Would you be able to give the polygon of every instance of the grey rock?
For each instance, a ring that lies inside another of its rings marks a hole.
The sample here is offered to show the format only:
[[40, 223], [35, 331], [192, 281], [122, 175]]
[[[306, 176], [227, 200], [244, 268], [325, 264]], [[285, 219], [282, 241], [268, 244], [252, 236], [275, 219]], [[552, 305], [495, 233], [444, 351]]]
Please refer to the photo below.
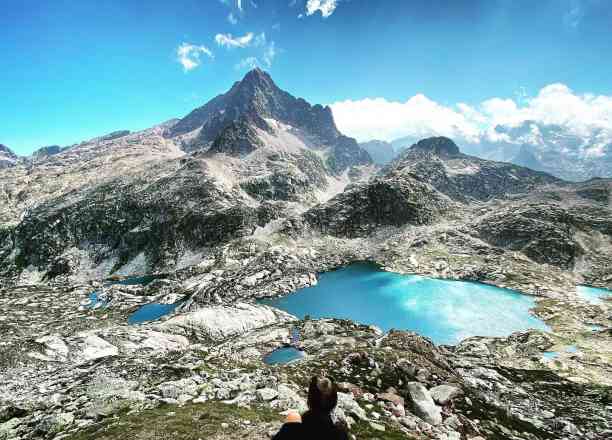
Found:
[[428, 390], [419, 382], [409, 382], [407, 385], [409, 394], [413, 404], [416, 414], [428, 423], [435, 426], [442, 423], [441, 410], [440, 408], [436, 406]]
[[444, 384], [439, 386], [434, 387], [429, 390], [431, 396], [436, 403], [440, 405], [445, 405], [450, 402], [454, 398], [463, 394], [463, 391], [458, 386], [448, 385]]
[[257, 397], [260, 401], [264, 401], [264, 402], [273, 400], [274, 399], [278, 396], [278, 392], [276, 390], [269, 388], [261, 388], [263, 389], [258, 389], [256, 392]]
[[180, 398], [185, 395], [190, 396], [195, 396], [198, 391], [198, 384], [194, 380], [190, 379], [181, 379], [181, 380], [166, 382], [159, 385], [158, 387], [163, 397], [172, 399], [181, 400]]

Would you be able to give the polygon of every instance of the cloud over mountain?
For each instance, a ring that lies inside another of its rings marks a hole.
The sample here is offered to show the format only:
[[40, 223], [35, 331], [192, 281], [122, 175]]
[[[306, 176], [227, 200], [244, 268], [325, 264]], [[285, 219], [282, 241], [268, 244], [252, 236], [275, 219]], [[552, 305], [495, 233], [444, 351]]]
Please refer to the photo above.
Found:
[[339, 127], [343, 131], [363, 141], [371, 139], [392, 140], [399, 137], [408, 136], [421, 137], [431, 135], [449, 136], [468, 143], [489, 142], [512, 142], [512, 137], [507, 133], [495, 129], [499, 126], [518, 127], [526, 121], [531, 121], [544, 125], [557, 125], [573, 135], [584, 138], [612, 139], [612, 96], [585, 94], [578, 94], [564, 84], [556, 83], [543, 87], [536, 96], [518, 102], [514, 99], [497, 97], [486, 100], [475, 106], [459, 103], [453, 106], [446, 106], [432, 100], [421, 94], [416, 95], [403, 102], [389, 101], [383, 98], [370, 98], [337, 102], [331, 105]]

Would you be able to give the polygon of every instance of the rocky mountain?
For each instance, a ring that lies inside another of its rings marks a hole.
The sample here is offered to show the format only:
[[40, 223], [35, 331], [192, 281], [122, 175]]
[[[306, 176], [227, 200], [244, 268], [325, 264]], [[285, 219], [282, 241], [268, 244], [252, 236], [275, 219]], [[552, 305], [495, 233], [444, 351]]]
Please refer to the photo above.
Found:
[[[497, 125], [494, 129], [494, 136], [487, 135], [481, 137], [478, 142], [461, 142], [464, 152], [484, 159], [507, 162], [545, 172], [569, 181], [584, 181], [597, 177], [607, 178], [612, 177], [612, 135], [601, 130], [588, 135], [580, 136], [572, 132], [569, 128], [553, 124], [545, 124], [535, 121], [527, 120], [516, 126]], [[391, 141], [396, 156], [419, 140], [409, 136]]]
[[479, 144], [466, 144], [466, 149], [472, 153], [482, 157], [497, 160], [510, 161], [517, 164], [534, 165], [541, 170], [570, 181], [584, 181], [594, 177], [612, 177], [612, 148], [610, 134], [600, 130], [589, 135], [581, 136], [571, 132], [569, 128], [553, 124], [545, 124], [535, 121], [527, 120], [516, 126], [509, 126], [499, 125], [494, 128], [496, 143], [483, 139]]
[[15, 165], [18, 161], [18, 157], [11, 149], [4, 145], [0, 144], [0, 168], [7, 168]]
[[32, 167], [14, 167], [0, 175], [5, 206], [0, 215], [0, 255], [4, 277], [20, 276], [35, 280], [66, 276], [100, 277], [115, 272], [181, 266], [185, 258], [234, 238], [248, 235], [274, 218], [333, 196], [351, 181], [373, 173], [370, 156], [355, 141], [338, 132], [329, 108], [310, 104], [279, 89], [268, 74], [258, 69], [250, 72], [228, 92], [184, 117], [138, 133], [120, 131], [72, 146], [68, 149], [48, 148], [38, 153]]
[[436, 226], [453, 222], [453, 235], [459, 231], [497, 248], [521, 252], [537, 263], [553, 265], [565, 270], [575, 270], [591, 277], [599, 277], [602, 254], [607, 253], [612, 241], [612, 212], [610, 208], [611, 180], [596, 180], [581, 185], [565, 182], [550, 175], [507, 163], [489, 161], [463, 154], [452, 140], [442, 137], [423, 139], [412, 146], [399, 158], [387, 167], [381, 175], [363, 184], [355, 185], [323, 204], [313, 207], [302, 216], [309, 226], [322, 233], [343, 237], [366, 237], [385, 227]]
[[179, 137], [186, 151], [208, 151], [212, 153], [223, 153], [238, 157], [246, 155], [262, 146], [257, 130], [273, 135], [275, 127], [283, 126], [289, 127], [293, 134], [309, 145], [311, 149], [325, 151], [327, 163], [336, 171], [340, 172], [353, 165], [365, 165], [372, 162], [366, 151], [359, 147], [355, 140], [342, 135], [336, 127], [330, 108], [319, 105], [311, 105], [302, 99], [296, 98], [277, 87], [270, 76], [258, 68], [248, 73], [242, 81], [235, 83], [227, 93], [218, 96], [205, 105], [193, 111], [168, 130], [167, 136], [172, 138]]
[[381, 165], [385, 165], [390, 162], [395, 158], [396, 154], [392, 144], [384, 141], [377, 140], [373, 140], [368, 142], [360, 143], [360, 146], [369, 153], [372, 159], [376, 164]]

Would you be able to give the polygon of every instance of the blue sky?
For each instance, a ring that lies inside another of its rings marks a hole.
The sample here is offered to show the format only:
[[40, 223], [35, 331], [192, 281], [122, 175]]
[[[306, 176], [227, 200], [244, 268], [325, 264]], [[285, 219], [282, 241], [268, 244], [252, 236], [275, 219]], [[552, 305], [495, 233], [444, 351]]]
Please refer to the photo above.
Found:
[[[0, 141], [24, 155], [43, 145], [66, 145], [119, 129], [142, 129], [171, 118], [181, 116], [225, 90], [255, 63], [267, 69], [281, 87], [314, 103], [335, 104], [342, 129], [359, 138], [376, 137], [377, 125], [363, 132], [349, 123], [371, 103], [395, 104], [423, 103], [463, 115], [475, 110], [474, 122], [485, 116], [488, 124], [508, 113], [508, 99], [518, 106], [509, 118], [517, 118], [522, 105], [529, 108], [548, 86], [557, 84], [555, 99], [569, 99], [587, 106], [595, 121], [612, 119], [608, 99], [612, 94], [612, 2], [605, 0], [217, 0], [132, 1], [0, 0], [0, 97]], [[393, 130], [381, 126], [381, 139], [403, 134], [410, 121], [399, 120]], [[492, 117], [484, 110], [492, 102], [496, 110]], [[572, 115], [563, 114], [558, 118], [569, 119]]]

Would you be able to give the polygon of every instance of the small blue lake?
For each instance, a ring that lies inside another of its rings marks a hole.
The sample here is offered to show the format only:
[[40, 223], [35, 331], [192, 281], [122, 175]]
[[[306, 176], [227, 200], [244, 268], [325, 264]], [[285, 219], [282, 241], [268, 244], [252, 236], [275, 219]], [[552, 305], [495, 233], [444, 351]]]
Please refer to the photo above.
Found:
[[161, 278], [160, 275], [144, 275], [146, 276], [132, 277], [126, 278], [118, 281], [112, 282], [109, 284], [132, 285], [145, 285], [149, 284], [153, 281]]
[[[150, 303], [142, 306], [128, 317], [128, 324], [134, 325], [157, 320], [173, 311], [180, 305], [181, 301], [173, 304]], [[121, 280], [107, 282], [103, 285], [106, 287], [113, 285], [146, 285], [161, 277], [157, 275], [148, 275], [144, 276], [126, 278]], [[89, 296], [89, 303], [88, 308], [95, 309], [108, 306], [108, 302], [99, 291], [92, 291]]]
[[534, 298], [511, 290], [473, 282], [433, 279], [419, 276], [398, 274], [383, 271], [371, 263], [356, 263], [337, 270], [321, 274], [317, 285], [280, 298], [265, 299], [260, 302], [286, 311], [302, 319], [307, 315], [316, 318], [328, 317], [349, 319], [366, 324], [373, 324], [388, 332], [391, 328], [414, 331], [430, 338], [437, 344], [455, 344], [469, 336], [506, 336], [513, 332], [530, 328], [549, 330], [545, 323], [528, 312], [534, 305]]
[[[146, 285], [157, 279], [161, 277], [158, 275], [147, 275], [143, 276], [126, 278], [121, 280], [112, 281], [108, 281], [103, 284], [103, 287], [106, 287], [117, 284], [120, 285]], [[93, 309], [101, 308], [105, 307], [109, 304], [105, 299], [101, 297], [100, 291], [96, 291], [91, 292], [89, 296], [89, 303], [88, 308]]]
[[[551, 360], [556, 358], [559, 356], [559, 352], [551, 351], [547, 351], [542, 353], [542, 356], [546, 359]], [[566, 346], [564, 350], [567, 353], [575, 353], [579, 350], [578, 349], [575, 345], [569, 345], [571, 346]]]
[[302, 359], [305, 355], [304, 352], [293, 347], [281, 347], [271, 352], [264, 357], [264, 362], [269, 365], [285, 364]]
[[132, 325], [157, 320], [173, 311], [181, 302], [176, 302], [178, 303], [170, 304], [152, 303], [144, 305], [137, 310], [128, 317], [128, 324]]
[[601, 288], [597, 288], [586, 286], [577, 286], [577, 292], [580, 297], [590, 303], [595, 305], [603, 303], [605, 298], [612, 296], [612, 290], [605, 289]]

